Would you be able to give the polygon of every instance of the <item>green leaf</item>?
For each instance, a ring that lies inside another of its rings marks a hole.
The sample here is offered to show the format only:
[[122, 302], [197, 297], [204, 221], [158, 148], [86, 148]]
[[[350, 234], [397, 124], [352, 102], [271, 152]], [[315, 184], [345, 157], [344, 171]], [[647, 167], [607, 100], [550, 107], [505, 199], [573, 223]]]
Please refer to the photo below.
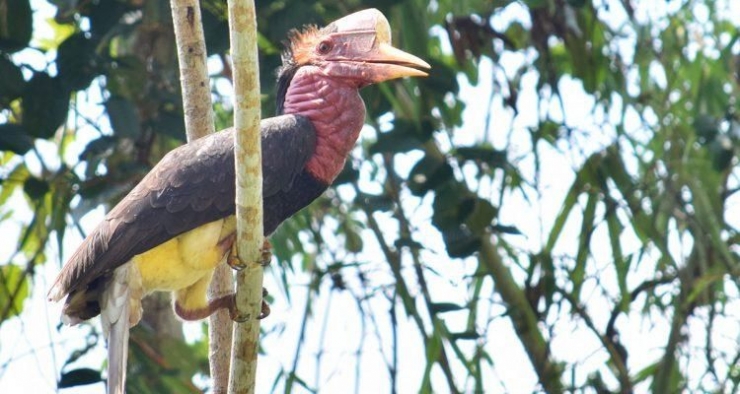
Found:
[[498, 211], [489, 201], [479, 198], [475, 198], [473, 201], [473, 208], [467, 216], [465, 222], [467, 226], [473, 234], [480, 235], [487, 229], [489, 228]]
[[4, 179], [3, 177], [0, 186], [0, 207], [6, 203], [17, 187], [24, 184], [26, 180], [30, 175], [28, 170], [25, 164], [19, 163]]
[[570, 274], [570, 277], [573, 283], [573, 291], [574, 299], [579, 299], [581, 287], [585, 278], [587, 260], [591, 252], [591, 239], [595, 226], [595, 214], [597, 203], [600, 197], [596, 194], [590, 194], [588, 197], [585, 209], [584, 209], [580, 235], [579, 240], [579, 245], [575, 261], [575, 265]]
[[10, 151], [22, 155], [29, 151], [33, 146], [33, 139], [29, 136], [21, 125], [8, 123], [0, 125], [0, 151]]
[[603, 153], [597, 152], [588, 158], [581, 169], [577, 172], [576, 177], [563, 202], [561, 210], [556, 219], [550, 232], [545, 249], [550, 254], [558, 240], [568, 218], [572, 210], [576, 205], [579, 195], [583, 193], [586, 185], [592, 183], [594, 169], [600, 166], [603, 160]]
[[11, 317], [19, 315], [23, 308], [23, 304], [29, 293], [29, 279], [24, 273], [24, 269], [12, 264], [0, 266], [0, 278], [3, 282], [0, 286], [0, 313], [7, 310], [8, 312], [7, 316]]
[[33, 21], [30, 0], [4, 0], [0, 9], [0, 51], [10, 53], [18, 51], [28, 46], [33, 32]]
[[348, 252], [354, 253], [358, 253], [362, 250], [363, 246], [363, 242], [362, 238], [357, 230], [357, 226], [350, 220], [345, 220], [339, 228], [340, 232], [344, 233], [345, 239], [345, 247]]
[[27, 132], [33, 137], [46, 139], [52, 137], [58, 128], [62, 125], [66, 118], [69, 106], [69, 93], [61, 87], [59, 80], [51, 77], [47, 74], [43, 72], [36, 72], [29, 82], [23, 95], [22, 107], [23, 113], [23, 120], [22, 124]]
[[58, 388], [67, 388], [103, 382], [100, 371], [88, 368], [80, 368], [71, 371], [62, 373], [60, 380], [58, 383]]
[[624, 257], [620, 240], [621, 235], [623, 230], [623, 226], [616, 214], [615, 208], [616, 202], [612, 202], [613, 206], [610, 207], [607, 213], [607, 225], [609, 232], [609, 237], [612, 254], [614, 261], [614, 266], [617, 276], [617, 281], [620, 292], [621, 301], [620, 306], [623, 312], [628, 312], [631, 299], [630, 292], [627, 285], [627, 278], [630, 266], [630, 260]]

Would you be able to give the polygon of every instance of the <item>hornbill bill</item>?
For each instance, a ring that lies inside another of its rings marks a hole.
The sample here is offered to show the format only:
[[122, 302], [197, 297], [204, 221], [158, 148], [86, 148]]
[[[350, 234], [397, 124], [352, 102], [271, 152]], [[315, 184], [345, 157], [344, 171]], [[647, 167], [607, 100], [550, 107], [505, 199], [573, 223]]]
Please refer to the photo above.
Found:
[[[235, 239], [235, 175], [233, 130], [228, 129], [188, 143], [168, 153], [85, 239], [62, 269], [49, 293], [50, 300], [58, 301], [65, 297], [62, 320], [73, 325], [101, 314], [103, 329], [109, 334], [109, 392], [123, 392], [129, 327], [139, 323], [142, 313], [141, 298], [154, 291], [174, 291], [174, 309], [181, 318], [188, 320], [203, 319], [219, 308], [228, 308], [234, 317], [234, 294], [208, 301], [206, 293], [215, 267], [227, 259]], [[364, 123], [365, 107], [358, 90], [370, 84], [407, 76], [426, 76], [427, 62], [391, 46], [391, 31], [387, 20], [378, 10], [369, 9], [342, 18], [321, 29], [310, 27], [292, 33], [278, 75], [277, 116], [261, 121], [264, 215], [264, 235], [270, 235], [280, 223], [310, 203], [325, 191], [342, 169]]]

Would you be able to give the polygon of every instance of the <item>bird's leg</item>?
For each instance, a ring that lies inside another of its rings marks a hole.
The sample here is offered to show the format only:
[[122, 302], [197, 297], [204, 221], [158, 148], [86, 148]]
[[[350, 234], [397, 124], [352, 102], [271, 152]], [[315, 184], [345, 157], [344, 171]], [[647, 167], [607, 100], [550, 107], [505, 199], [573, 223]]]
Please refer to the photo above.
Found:
[[234, 294], [227, 294], [229, 295], [222, 296], [213, 300], [209, 301], [207, 306], [203, 308], [193, 309], [188, 310], [184, 308], [177, 302], [175, 302], [175, 313], [182, 319], [188, 321], [197, 321], [208, 317], [219, 309], [228, 308], [231, 316], [234, 303]]

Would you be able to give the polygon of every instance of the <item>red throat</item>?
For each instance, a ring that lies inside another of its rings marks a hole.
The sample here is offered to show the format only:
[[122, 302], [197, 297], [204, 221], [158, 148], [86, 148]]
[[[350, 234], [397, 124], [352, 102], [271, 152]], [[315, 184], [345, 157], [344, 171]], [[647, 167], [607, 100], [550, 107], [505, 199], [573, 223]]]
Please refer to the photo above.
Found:
[[327, 76], [316, 66], [303, 66], [294, 75], [285, 97], [284, 113], [307, 116], [316, 128], [317, 141], [315, 153], [306, 166], [308, 171], [318, 180], [330, 185], [342, 169], [348, 155], [355, 144], [364, 123], [365, 108], [356, 85], [349, 81], [344, 81]]

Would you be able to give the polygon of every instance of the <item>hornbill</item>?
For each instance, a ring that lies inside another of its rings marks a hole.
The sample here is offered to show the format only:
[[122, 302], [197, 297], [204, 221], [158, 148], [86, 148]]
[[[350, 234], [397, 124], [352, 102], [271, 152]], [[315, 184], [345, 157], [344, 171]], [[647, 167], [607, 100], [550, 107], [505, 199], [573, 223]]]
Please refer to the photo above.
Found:
[[[234, 317], [234, 294], [208, 301], [206, 294], [214, 268], [226, 260], [235, 240], [235, 175], [233, 130], [227, 129], [188, 143], [170, 152], [108, 213], [103, 221], [87, 236], [62, 269], [49, 293], [50, 300], [58, 301], [65, 297], [62, 320], [73, 325], [101, 314], [103, 330], [109, 334], [109, 392], [123, 392], [129, 328], [139, 322], [142, 314], [141, 298], [154, 291], [174, 291], [174, 310], [184, 320], [201, 320], [221, 308], [228, 308]], [[277, 104], [278, 116], [261, 121], [263, 163], [264, 233], [267, 237], [286, 219], [309, 204], [326, 190], [342, 169], [364, 123], [365, 107], [358, 90], [370, 84], [407, 76], [425, 76], [429, 65], [421, 59], [391, 46], [391, 31], [387, 20], [378, 10], [370, 9], [346, 16], [321, 29], [309, 27], [291, 33], [278, 76]]]

